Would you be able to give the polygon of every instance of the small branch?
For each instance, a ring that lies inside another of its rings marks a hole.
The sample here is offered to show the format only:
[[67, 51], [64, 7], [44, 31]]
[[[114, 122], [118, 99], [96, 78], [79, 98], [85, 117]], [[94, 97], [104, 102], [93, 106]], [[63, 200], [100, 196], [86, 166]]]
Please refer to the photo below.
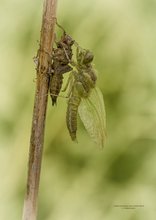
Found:
[[40, 40], [40, 48], [38, 52], [38, 63], [37, 74], [36, 89], [34, 105], [31, 136], [30, 143], [29, 158], [28, 171], [27, 184], [27, 188], [24, 205], [23, 214], [23, 220], [36, 220], [37, 206], [37, 202], [39, 185], [41, 165], [42, 158], [42, 154], [44, 139], [45, 122], [46, 116], [47, 102], [48, 96], [49, 78], [47, 75], [48, 68], [50, 63], [50, 55], [52, 52], [52, 47], [54, 39], [54, 29], [56, 21], [56, 10], [57, 0], [44, 0], [43, 13], [41, 33]]

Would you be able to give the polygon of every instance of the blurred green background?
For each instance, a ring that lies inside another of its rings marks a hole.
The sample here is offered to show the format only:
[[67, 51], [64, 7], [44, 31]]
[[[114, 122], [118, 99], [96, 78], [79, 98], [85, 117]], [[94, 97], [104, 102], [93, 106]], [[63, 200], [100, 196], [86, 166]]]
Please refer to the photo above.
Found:
[[[61, 0], [58, 3], [58, 20], [70, 35], [83, 47], [92, 50], [95, 56], [95, 66], [99, 75], [98, 85], [101, 89], [104, 96], [107, 114], [107, 128], [108, 138], [104, 149], [100, 150], [90, 139], [81, 122], [79, 122], [78, 137], [78, 145], [71, 141], [65, 124], [66, 100], [59, 98], [57, 107], [52, 108], [50, 98], [48, 105], [47, 120], [45, 136], [45, 142], [40, 186], [38, 216], [38, 220], [122, 220], [154, 220], [156, 215], [156, 134], [156, 30], [155, 26], [156, 16], [156, 0], [100, 0], [96, 1], [92, 0], [79, 1]], [[37, 52], [40, 33], [43, 1], [0, 0], [0, 220], [14, 220], [21, 219], [26, 182], [29, 142], [35, 86], [35, 67], [33, 59]], [[123, 205], [141, 206], [135, 209], [124, 209]]]

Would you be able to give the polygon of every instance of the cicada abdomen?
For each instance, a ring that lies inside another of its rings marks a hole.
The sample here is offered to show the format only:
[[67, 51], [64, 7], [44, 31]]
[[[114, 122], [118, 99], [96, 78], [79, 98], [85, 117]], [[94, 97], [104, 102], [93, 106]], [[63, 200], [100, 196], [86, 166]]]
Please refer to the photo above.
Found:
[[72, 68], [69, 64], [71, 59], [72, 59], [72, 46], [74, 42], [72, 38], [64, 32], [64, 33], [60, 41], [55, 44], [57, 44], [57, 48], [53, 49], [53, 56], [52, 54], [53, 61], [51, 66], [50, 77], [50, 93], [52, 101], [52, 105], [56, 104], [58, 95], [59, 95], [62, 86], [63, 80], [63, 74], [68, 72], [72, 70]]
[[50, 78], [50, 93], [52, 101], [52, 105], [56, 104], [58, 95], [59, 95], [60, 91], [62, 87], [63, 81], [63, 74], [72, 70], [72, 68], [68, 65], [61, 65], [56, 69], [55, 67], [55, 71], [54, 73]]
[[66, 122], [68, 130], [72, 140], [75, 141], [76, 141], [77, 122], [77, 120], [78, 108], [81, 101], [81, 98], [75, 88], [76, 87], [74, 87], [70, 97], [68, 101], [67, 111], [66, 116]]
[[52, 101], [52, 105], [56, 104], [57, 100], [57, 97], [61, 89], [63, 81], [63, 75], [61, 74], [54, 74], [51, 79], [50, 82], [50, 93]]

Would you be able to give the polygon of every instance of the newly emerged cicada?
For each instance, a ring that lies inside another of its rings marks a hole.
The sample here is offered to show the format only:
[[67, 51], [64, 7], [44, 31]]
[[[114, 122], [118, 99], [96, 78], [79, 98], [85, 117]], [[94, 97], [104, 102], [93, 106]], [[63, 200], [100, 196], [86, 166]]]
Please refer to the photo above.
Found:
[[82, 49], [77, 45], [76, 63], [73, 60], [72, 64], [74, 69], [71, 73], [69, 77], [68, 82], [65, 89], [69, 86], [68, 97], [69, 95], [66, 117], [66, 122], [68, 130], [72, 140], [74, 141], [76, 140], [77, 124], [77, 117], [78, 113], [87, 131], [92, 139], [100, 146], [104, 146], [104, 142], [106, 138], [106, 120], [104, 103], [102, 94], [99, 88], [95, 87], [97, 77], [94, 69], [92, 63], [94, 57], [92, 53], [88, 50]]
[[56, 104], [58, 95], [59, 95], [62, 86], [63, 80], [63, 74], [68, 72], [72, 70], [72, 68], [69, 64], [69, 63], [72, 58], [72, 46], [74, 42], [74, 40], [68, 35], [67, 35], [65, 31], [64, 32], [60, 40], [61, 41], [56, 42], [55, 41], [57, 48], [53, 48], [52, 61], [52, 63], [49, 74], [50, 74], [50, 85], [49, 83], [50, 90], [50, 94], [52, 101], [52, 105]]

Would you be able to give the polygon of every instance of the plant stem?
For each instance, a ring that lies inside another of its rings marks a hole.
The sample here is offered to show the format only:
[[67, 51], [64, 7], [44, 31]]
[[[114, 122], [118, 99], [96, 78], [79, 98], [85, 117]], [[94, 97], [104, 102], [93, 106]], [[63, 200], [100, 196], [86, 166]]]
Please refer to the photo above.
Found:
[[31, 135], [30, 142], [29, 159], [28, 168], [27, 187], [23, 211], [23, 220], [36, 220], [37, 206], [37, 202], [39, 186], [40, 174], [42, 158], [42, 154], [44, 139], [45, 122], [48, 96], [47, 97], [49, 86], [49, 78], [47, 74], [50, 62], [50, 54], [52, 53], [52, 49], [54, 38], [54, 31], [56, 20], [56, 10], [57, 0], [44, 0], [42, 23], [40, 42], [40, 48], [38, 51], [38, 63], [37, 72], [36, 89], [34, 105]]

